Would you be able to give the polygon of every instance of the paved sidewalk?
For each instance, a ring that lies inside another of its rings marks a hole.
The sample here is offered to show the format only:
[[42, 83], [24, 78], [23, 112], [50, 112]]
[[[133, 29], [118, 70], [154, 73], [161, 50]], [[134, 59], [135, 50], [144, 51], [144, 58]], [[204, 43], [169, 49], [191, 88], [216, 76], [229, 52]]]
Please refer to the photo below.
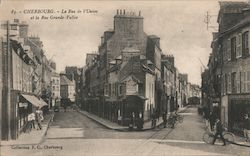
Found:
[[[78, 112], [84, 115], [98, 123], [109, 129], [121, 131], [125, 131], [129, 129], [128, 128], [127, 126], [122, 126], [116, 123], [110, 121], [106, 119], [104, 119], [100, 117], [86, 111], [80, 110], [78, 110]], [[151, 125], [151, 121], [146, 121], [148, 122], [144, 122], [143, 129], [143, 131], [147, 130], [151, 130], [152, 129]], [[157, 119], [156, 127], [160, 126], [163, 122], [162, 117], [160, 117], [158, 121]], [[179, 111], [180, 113], [185, 110], [187, 109], [187, 107], [183, 107], [179, 109]]]
[[[44, 120], [41, 124], [42, 126], [42, 130], [32, 129], [30, 133], [21, 133], [17, 140], [1, 141], [1, 146], [19, 145], [33, 145], [38, 144], [42, 141], [43, 137], [47, 134], [47, 131], [49, 127], [50, 122], [52, 122], [54, 115], [54, 113], [50, 112], [49, 114], [45, 115]], [[37, 124], [34, 125], [37, 127]]]

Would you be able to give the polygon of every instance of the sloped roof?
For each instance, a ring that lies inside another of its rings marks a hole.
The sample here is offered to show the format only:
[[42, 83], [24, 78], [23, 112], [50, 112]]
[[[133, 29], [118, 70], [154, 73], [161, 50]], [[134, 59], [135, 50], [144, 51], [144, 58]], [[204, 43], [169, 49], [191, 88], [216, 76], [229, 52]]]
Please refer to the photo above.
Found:
[[161, 38], [155, 35], [148, 35], [149, 38]]
[[51, 76], [54, 77], [59, 77], [60, 75], [58, 73], [54, 72], [52, 72]]
[[61, 75], [60, 78], [60, 85], [70, 85], [75, 84], [73, 82], [68, 79], [65, 75]]
[[136, 76], [132, 74], [133, 75], [128, 75], [124, 77], [121, 81], [122, 82], [123, 82], [129, 77], [131, 77], [133, 81], [137, 82], [138, 83], [142, 83]]

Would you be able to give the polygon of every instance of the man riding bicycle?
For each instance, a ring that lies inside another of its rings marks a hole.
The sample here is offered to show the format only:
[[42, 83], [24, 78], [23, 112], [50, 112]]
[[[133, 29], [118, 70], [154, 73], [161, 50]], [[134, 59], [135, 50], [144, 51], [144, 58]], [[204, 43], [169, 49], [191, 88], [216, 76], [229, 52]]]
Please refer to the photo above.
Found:
[[215, 124], [215, 128], [216, 132], [212, 143], [213, 145], [218, 137], [218, 134], [223, 142], [223, 146], [227, 145], [226, 144], [226, 142], [224, 138], [222, 133], [224, 132], [224, 128], [220, 120], [220, 119], [217, 118]]

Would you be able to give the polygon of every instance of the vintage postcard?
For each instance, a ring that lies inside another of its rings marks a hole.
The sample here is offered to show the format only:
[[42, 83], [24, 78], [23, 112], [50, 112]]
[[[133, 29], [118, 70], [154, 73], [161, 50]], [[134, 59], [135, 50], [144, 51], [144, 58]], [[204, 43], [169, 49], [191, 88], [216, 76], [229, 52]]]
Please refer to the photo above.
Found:
[[250, 27], [250, 1], [242, 0], [161, 0], [157, 1], [145, 0], [97, 0], [93, 1], [77, 0], [73, 1], [67, 0], [0, 0], [0, 120], [1, 156], [122, 156], [143, 155], [147, 156], [174, 155], [227, 155], [250, 156], [250, 41], [249, 37]]

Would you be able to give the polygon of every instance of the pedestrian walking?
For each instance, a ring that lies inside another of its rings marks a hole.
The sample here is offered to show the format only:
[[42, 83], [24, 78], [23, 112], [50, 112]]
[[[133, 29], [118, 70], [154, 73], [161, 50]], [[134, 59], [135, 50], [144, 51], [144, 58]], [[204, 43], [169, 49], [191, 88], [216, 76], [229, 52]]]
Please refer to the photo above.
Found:
[[30, 114], [32, 113], [28, 114], [28, 119], [26, 127], [26, 131], [24, 131], [29, 133], [31, 131], [32, 127], [32, 114]]
[[133, 111], [130, 116], [129, 125], [129, 130], [133, 130], [134, 127], [135, 115]]
[[179, 106], [178, 104], [175, 110], [175, 114], [177, 115], [179, 110]]
[[248, 142], [249, 140], [250, 126], [250, 120], [248, 114], [246, 114], [244, 115], [243, 124], [243, 129], [245, 141]]
[[163, 112], [162, 116], [164, 128], [166, 128], [167, 120], [166, 112]]
[[223, 146], [227, 145], [226, 144], [226, 142], [222, 134], [224, 132], [224, 128], [220, 120], [220, 119], [217, 118], [215, 124], [216, 129], [215, 127], [216, 132], [212, 143], [213, 145], [218, 138], [219, 135], [220, 137], [220, 138], [223, 142]]
[[31, 124], [33, 129], [35, 129], [35, 113], [33, 111], [31, 114]]
[[64, 112], [66, 112], [67, 107], [66, 102], [63, 106], [64, 108]]
[[142, 130], [143, 126], [143, 116], [141, 111], [139, 114], [139, 116], [137, 124], [137, 128], [140, 130]]
[[155, 112], [153, 112], [152, 117], [151, 121], [152, 119], [151, 127], [154, 128], [156, 127], [156, 116]]
[[210, 112], [209, 119], [211, 132], [212, 131], [214, 130], [215, 121], [216, 119], [214, 113]]
[[[207, 107], [204, 107], [203, 113], [205, 122], [206, 129], [207, 127], [209, 130], [209, 111]], [[210, 129], [211, 131], [211, 126]]]
[[35, 116], [38, 127], [37, 129], [37, 131], [39, 127], [40, 131], [42, 129], [41, 122], [43, 117], [42, 116], [41, 110], [38, 108], [36, 111]]

